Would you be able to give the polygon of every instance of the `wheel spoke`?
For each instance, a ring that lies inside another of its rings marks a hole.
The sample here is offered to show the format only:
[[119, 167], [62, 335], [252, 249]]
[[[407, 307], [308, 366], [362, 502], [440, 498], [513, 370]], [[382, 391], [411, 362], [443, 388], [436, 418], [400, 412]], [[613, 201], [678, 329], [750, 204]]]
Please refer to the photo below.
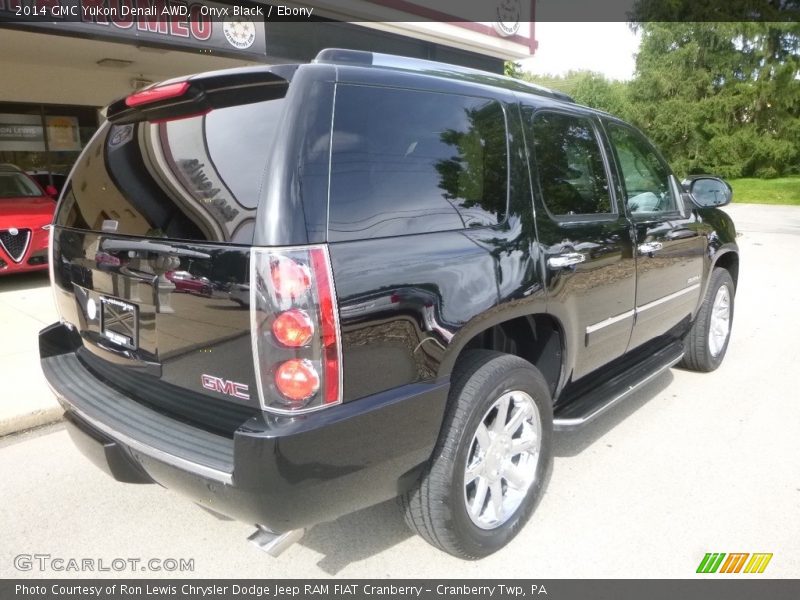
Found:
[[518, 490], [525, 490], [527, 486], [527, 481], [523, 472], [517, 466], [510, 464], [503, 469], [503, 478], [507, 481], [508, 485]]
[[500, 480], [497, 480], [491, 484], [490, 489], [492, 506], [497, 520], [502, 520], [503, 514], [503, 501], [502, 484]]
[[538, 447], [538, 440], [535, 436], [531, 435], [529, 437], [512, 440], [510, 455], [512, 457], [517, 455], [534, 449]]
[[486, 499], [487, 493], [489, 488], [487, 479], [483, 477], [479, 477], [476, 484], [475, 494], [469, 507], [470, 512], [475, 518], [481, 515]]
[[477, 478], [483, 474], [483, 460], [477, 460], [470, 465], [467, 469], [465, 473], [465, 477], [464, 484], [468, 485], [474, 481]]
[[488, 429], [484, 423], [481, 423], [476, 430], [475, 437], [481, 450], [485, 451], [489, 448], [490, 444], [490, 438]]
[[511, 402], [511, 398], [510, 395], [506, 395], [497, 405], [497, 411], [495, 419], [493, 423], [492, 429], [494, 433], [502, 433], [505, 427], [508, 415], [509, 406]]
[[505, 432], [510, 435], [513, 435], [526, 418], [529, 416], [530, 412], [529, 408], [527, 404], [522, 404], [524, 405], [516, 407], [512, 414], [511, 418], [505, 428]]

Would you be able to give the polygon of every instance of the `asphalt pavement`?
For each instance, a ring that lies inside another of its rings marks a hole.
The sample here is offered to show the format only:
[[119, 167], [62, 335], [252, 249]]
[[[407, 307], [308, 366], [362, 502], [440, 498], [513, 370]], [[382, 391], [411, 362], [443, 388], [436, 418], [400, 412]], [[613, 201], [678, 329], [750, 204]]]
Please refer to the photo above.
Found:
[[[800, 577], [800, 395], [798, 391], [800, 278], [800, 207], [736, 205], [727, 208], [740, 229], [741, 271], [732, 338], [725, 363], [711, 375], [672, 369], [581, 432], [557, 435], [555, 466], [549, 489], [531, 521], [509, 546], [481, 562], [465, 562], [441, 553], [407, 530], [393, 501], [315, 527], [278, 559], [270, 558], [245, 541], [253, 527], [217, 519], [176, 494], [158, 487], [118, 484], [90, 464], [73, 447], [61, 423], [0, 439], [0, 529], [0, 577], [172, 576], [211, 577], [362, 577], [691, 578], [706, 552], [765, 552], [774, 554], [764, 574], [750, 577]], [[35, 359], [35, 330], [54, 319], [45, 276], [0, 281], [0, 306], [2, 405], [53, 406]], [[23, 558], [35, 554], [49, 555], [50, 559], [90, 559], [95, 570], [60, 571]], [[194, 569], [182, 572], [140, 570], [151, 559], [192, 560]], [[144, 561], [131, 570], [130, 558]], [[111, 565], [129, 565], [117, 572]]]

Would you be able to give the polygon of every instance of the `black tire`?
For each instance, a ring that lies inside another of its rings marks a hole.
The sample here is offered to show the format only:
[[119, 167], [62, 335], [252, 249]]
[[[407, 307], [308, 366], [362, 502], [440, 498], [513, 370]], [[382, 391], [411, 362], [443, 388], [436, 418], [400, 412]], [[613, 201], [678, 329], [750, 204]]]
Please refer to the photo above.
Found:
[[[453, 373], [448, 406], [438, 441], [427, 469], [415, 487], [400, 499], [409, 527], [434, 546], [459, 558], [476, 559], [484, 557], [502, 548], [518, 533], [530, 517], [544, 492], [552, 469], [552, 404], [548, 385], [539, 371], [528, 362], [515, 356], [484, 350], [470, 352], [460, 360]], [[538, 410], [541, 429], [541, 441], [534, 479], [520, 505], [504, 523], [491, 530], [477, 527], [468, 514], [464, 486], [466, 464], [476, 430], [494, 404], [504, 393], [510, 391], [522, 391], [530, 396]]]
[[[691, 370], [701, 372], [710, 372], [718, 368], [725, 356], [730, 338], [730, 333], [734, 315], [734, 298], [735, 288], [733, 280], [729, 272], [721, 267], [713, 270], [703, 302], [689, 331], [684, 338], [685, 354], [679, 366]], [[713, 304], [718, 292], [723, 286], [727, 286], [729, 298], [729, 324], [727, 338], [717, 354], [713, 354], [709, 341]]]

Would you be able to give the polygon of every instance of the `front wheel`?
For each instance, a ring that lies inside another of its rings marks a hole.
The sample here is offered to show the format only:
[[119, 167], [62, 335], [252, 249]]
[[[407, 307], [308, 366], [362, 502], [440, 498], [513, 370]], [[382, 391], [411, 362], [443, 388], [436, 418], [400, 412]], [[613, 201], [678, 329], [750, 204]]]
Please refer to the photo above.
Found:
[[734, 312], [734, 297], [735, 289], [733, 280], [728, 270], [717, 268], [713, 270], [705, 297], [692, 326], [684, 340], [686, 351], [680, 366], [696, 371], [709, 372], [718, 368], [725, 356], [728, 346]]
[[490, 351], [473, 351], [463, 359], [454, 371], [448, 409], [440, 436], [428, 469], [415, 488], [401, 499], [409, 526], [430, 543], [451, 554], [466, 559], [482, 558], [501, 548], [515, 536], [529, 518], [543, 493], [552, 467], [552, 406], [548, 386], [538, 370], [522, 358]]

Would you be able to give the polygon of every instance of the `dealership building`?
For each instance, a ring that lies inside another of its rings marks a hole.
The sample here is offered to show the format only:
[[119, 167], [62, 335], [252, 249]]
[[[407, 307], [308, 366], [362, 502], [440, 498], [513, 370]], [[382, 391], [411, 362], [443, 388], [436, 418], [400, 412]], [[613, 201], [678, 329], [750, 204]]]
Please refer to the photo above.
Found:
[[[312, 15], [295, 15], [292, 21], [277, 17], [278, 5], [270, 2], [235, 3], [253, 9], [250, 17], [219, 17], [227, 3], [197, 0], [0, 0], [0, 69], [4, 82], [0, 89], [0, 163], [13, 163], [28, 171], [66, 173], [103, 118], [99, 109], [114, 99], [157, 81], [191, 73], [238, 66], [310, 61], [321, 48], [334, 47], [368, 50], [434, 60], [500, 72], [504, 61], [531, 57], [536, 47], [532, 21], [533, 0], [487, 0], [482, 10], [495, 21], [460, 21], [459, 0], [446, 0], [435, 3], [405, 0], [322, 0], [296, 5]], [[162, 7], [171, 5], [184, 7], [174, 16], [133, 15], [125, 7]], [[453, 6], [452, 12], [439, 7]]]

